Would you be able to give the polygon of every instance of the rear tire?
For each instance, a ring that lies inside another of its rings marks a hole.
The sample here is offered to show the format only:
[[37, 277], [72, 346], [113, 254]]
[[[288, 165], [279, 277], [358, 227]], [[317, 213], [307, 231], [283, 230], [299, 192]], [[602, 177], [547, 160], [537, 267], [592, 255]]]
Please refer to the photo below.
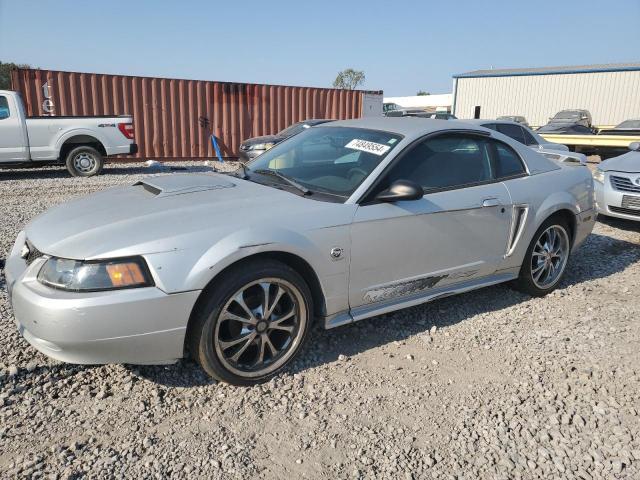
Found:
[[73, 148], [67, 155], [65, 161], [67, 169], [72, 176], [81, 177], [88, 177], [96, 175], [100, 173], [104, 164], [104, 160], [102, 154], [94, 148], [89, 146], [84, 145]]
[[212, 378], [239, 386], [249, 386], [261, 383], [278, 374], [297, 354], [305, 342], [313, 317], [313, 301], [311, 293], [305, 281], [295, 270], [280, 262], [272, 260], [262, 260], [239, 265], [225, 273], [203, 292], [204, 297], [194, 313], [187, 336], [187, 344], [191, 355]]
[[561, 217], [555, 215], [545, 221], [536, 232], [526, 252], [518, 279], [514, 281], [514, 286], [517, 290], [535, 297], [542, 297], [555, 290], [564, 276], [571, 249], [571, 236], [569, 227]]

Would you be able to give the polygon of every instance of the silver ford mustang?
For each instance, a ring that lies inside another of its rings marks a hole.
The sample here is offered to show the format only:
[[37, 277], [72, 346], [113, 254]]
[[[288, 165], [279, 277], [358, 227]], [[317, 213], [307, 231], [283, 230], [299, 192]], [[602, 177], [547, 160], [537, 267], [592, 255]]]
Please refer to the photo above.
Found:
[[19, 235], [6, 264], [7, 283], [18, 329], [29, 343], [51, 357], [72, 363], [171, 363], [189, 354], [213, 377], [236, 385], [251, 385], [278, 373], [299, 351], [315, 319], [330, 328], [450, 295], [506, 281], [531, 295], [543, 296], [558, 286], [571, 253], [591, 232], [595, 219], [592, 178], [586, 166], [558, 163], [497, 132], [463, 122], [410, 118], [378, 118], [335, 122], [312, 128], [274, 147], [231, 174], [177, 174], [150, 178], [126, 187], [114, 188], [52, 208], [28, 224]]

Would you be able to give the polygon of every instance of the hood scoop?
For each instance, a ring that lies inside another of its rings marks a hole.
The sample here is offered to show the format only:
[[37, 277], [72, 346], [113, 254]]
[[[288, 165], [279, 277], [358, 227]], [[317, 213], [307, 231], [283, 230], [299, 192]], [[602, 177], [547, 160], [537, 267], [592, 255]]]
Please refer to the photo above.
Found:
[[218, 175], [173, 174], [165, 176], [151, 177], [140, 181], [133, 184], [133, 187], [140, 187], [147, 193], [157, 197], [165, 197], [225, 188], [235, 187], [235, 184]]

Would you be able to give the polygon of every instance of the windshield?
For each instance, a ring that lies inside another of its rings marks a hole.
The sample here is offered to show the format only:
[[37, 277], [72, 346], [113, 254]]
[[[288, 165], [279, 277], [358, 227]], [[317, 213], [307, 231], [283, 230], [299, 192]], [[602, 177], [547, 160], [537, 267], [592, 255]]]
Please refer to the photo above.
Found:
[[[401, 139], [400, 135], [368, 129], [344, 127], [323, 127], [310, 128], [299, 134], [277, 145], [256, 158], [246, 165], [254, 172], [264, 170], [276, 171], [312, 191], [326, 193], [348, 198], [373, 170], [393, 149]], [[249, 172], [252, 181], [254, 175]]]
[[562, 111], [557, 113], [554, 118], [557, 119], [577, 119], [581, 118], [582, 114], [580, 111], [570, 110], [565, 110], [567, 111]]

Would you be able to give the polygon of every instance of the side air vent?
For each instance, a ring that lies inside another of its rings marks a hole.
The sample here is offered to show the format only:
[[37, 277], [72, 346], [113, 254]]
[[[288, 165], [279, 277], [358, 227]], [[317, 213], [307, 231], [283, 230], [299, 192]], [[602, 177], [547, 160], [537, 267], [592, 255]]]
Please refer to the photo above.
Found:
[[159, 195], [162, 191], [162, 190], [149, 184], [140, 182], [140, 183], [135, 184], [135, 186], [140, 186], [147, 192], [155, 196]]
[[518, 243], [526, 224], [529, 209], [529, 205], [515, 205], [513, 209], [511, 226], [508, 245], [505, 257], [506, 258], [512, 255]]

